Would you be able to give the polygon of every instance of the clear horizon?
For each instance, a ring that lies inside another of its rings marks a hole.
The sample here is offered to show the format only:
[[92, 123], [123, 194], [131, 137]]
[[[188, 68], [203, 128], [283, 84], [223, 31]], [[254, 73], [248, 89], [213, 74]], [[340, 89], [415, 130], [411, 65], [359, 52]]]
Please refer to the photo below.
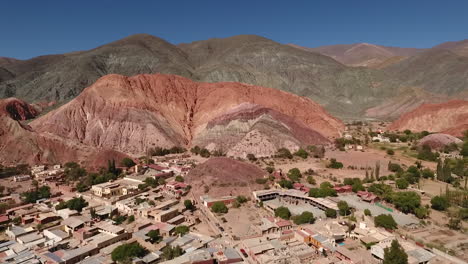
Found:
[[284, 44], [290, 43], [307, 47], [342, 44], [367, 43], [386, 46], [416, 48], [429, 48], [447, 41], [459, 41], [468, 38], [468, 17], [465, 13], [468, 8], [468, 1], [452, 1], [448, 4], [441, 5], [439, 1], [392, 1], [384, 6], [374, 1], [300, 1], [273, 3], [266, 1], [223, 3], [216, 1], [204, 1], [200, 3], [189, 1], [182, 1], [167, 3], [141, 2], [137, 5], [122, 1], [102, 1], [95, 3], [91, 1], [69, 2], [55, 0], [46, 2], [32, 1], [16, 1], [1, 4], [3, 12], [0, 21], [4, 27], [0, 44], [0, 57], [27, 59], [37, 56], [87, 50], [135, 34], [144, 33], [154, 35], [174, 44], [185, 43], [212, 38], [222, 38], [246, 34], [259, 35]]

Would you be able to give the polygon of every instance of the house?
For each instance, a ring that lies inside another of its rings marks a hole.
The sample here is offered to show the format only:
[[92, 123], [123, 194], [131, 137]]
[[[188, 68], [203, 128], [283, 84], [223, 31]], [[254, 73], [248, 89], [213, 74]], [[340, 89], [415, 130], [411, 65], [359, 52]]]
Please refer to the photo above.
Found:
[[333, 189], [338, 193], [351, 193], [352, 191], [352, 186], [350, 185], [347, 185], [343, 186], [335, 186]]
[[75, 210], [72, 210], [68, 208], [63, 208], [65, 209], [57, 210], [57, 215], [64, 219], [66, 219], [72, 216], [80, 215], [79, 214], [79, 212]]
[[44, 236], [55, 243], [57, 243], [63, 240], [68, 238], [70, 235], [67, 233], [59, 229], [55, 228], [56, 229], [47, 229], [43, 231]]
[[4, 214], [5, 215], [0, 215], [0, 226], [9, 223], [10, 219], [9, 220], [9, 216]]
[[31, 176], [29, 175], [17, 175], [13, 177], [13, 180], [16, 182], [20, 182], [27, 181], [31, 179]]
[[52, 212], [48, 212], [46, 213], [41, 213], [36, 216], [34, 220], [37, 224], [46, 224], [54, 221], [60, 219], [60, 217], [54, 213]]
[[211, 198], [210, 196], [206, 195], [202, 196], [200, 196], [200, 198], [204, 205], [209, 208], [215, 203], [217, 202], [221, 202], [225, 204], [225, 205], [229, 205], [230, 204], [236, 200], [236, 197], [234, 196], [226, 196], [215, 198]]
[[85, 227], [85, 220], [84, 222], [81, 218], [74, 216], [73, 216], [64, 220], [62, 223], [64, 225], [65, 231], [69, 233], [69, 234], [74, 232], [81, 228]]
[[335, 256], [342, 261], [346, 262], [344, 263], [355, 264], [364, 264], [366, 263], [363, 257], [359, 254], [350, 250], [343, 246], [339, 246], [334, 253]]
[[101, 184], [93, 185], [92, 187], [92, 191], [94, 195], [107, 198], [109, 197], [121, 195], [123, 194], [123, 186], [117, 183], [103, 183]]
[[361, 198], [362, 200], [371, 203], [379, 202], [380, 198], [374, 194], [370, 192], [364, 191], [358, 191], [357, 196]]
[[292, 228], [292, 224], [290, 221], [279, 218], [271, 217], [266, 217], [268, 218], [263, 218], [261, 219], [262, 223], [259, 228], [262, 234], [274, 233], [286, 230], [290, 230]]

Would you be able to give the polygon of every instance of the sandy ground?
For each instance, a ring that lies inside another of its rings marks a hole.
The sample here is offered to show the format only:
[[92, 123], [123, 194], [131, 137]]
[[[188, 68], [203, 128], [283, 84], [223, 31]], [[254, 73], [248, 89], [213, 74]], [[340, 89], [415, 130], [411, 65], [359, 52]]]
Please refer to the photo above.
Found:
[[241, 237], [251, 235], [255, 233], [254, 225], [259, 225], [261, 222], [261, 218], [271, 216], [270, 214], [263, 209], [257, 208], [251, 202], [247, 202], [249, 203], [244, 204], [239, 208], [230, 208], [228, 213], [218, 217], [220, 219], [225, 218], [227, 222], [223, 224], [226, 231], [230, 232], [237, 237]]

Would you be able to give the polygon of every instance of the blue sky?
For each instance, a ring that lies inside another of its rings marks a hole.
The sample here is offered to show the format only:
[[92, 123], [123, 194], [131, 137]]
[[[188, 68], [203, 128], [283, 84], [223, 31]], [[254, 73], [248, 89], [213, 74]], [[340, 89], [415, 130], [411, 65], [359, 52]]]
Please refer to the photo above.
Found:
[[304, 46], [312, 47], [324, 45], [364, 42], [391, 46], [412, 47], [430, 47], [446, 41], [460, 40], [468, 38], [468, 1], [401, 0], [385, 1], [374, 0], [364, 1], [354, 0], [262, 1], [249, 0], [226, 1], [218, 0], [156, 1], [80, 0], [75, 1], [17, 0], [0, 2], [0, 56], [24, 59], [40, 55], [61, 53], [92, 48], [137, 33], [146, 33], [154, 35], [176, 44], [217, 37], [225, 37], [242, 34], [254, 34], [263, 36], [282, 43], [293, 43]]

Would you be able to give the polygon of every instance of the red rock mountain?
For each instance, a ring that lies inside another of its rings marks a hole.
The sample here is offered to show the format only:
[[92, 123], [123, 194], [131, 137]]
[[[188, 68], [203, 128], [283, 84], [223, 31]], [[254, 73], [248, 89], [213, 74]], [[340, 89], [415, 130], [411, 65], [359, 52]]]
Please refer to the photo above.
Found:
[[87, 167], [99, 167], [105, 165], [108, 159], [114, 158], [118, 160], [122, 159], [125, 155], [112, 150], [105, 150], [106, 155], [106, 159], [100, 158], [103, 151], [80, 144], [76, 144], [57, 137], [45, 135], [36, 132], [28, 125], [22, 122], [35, 117], [40, 113], [35, 108], [23, 101], [13, 98], [0, 100], [0, 164], [5, 165], [16, 165], [20, 163], [36, 164], [39, 163], [62, 163], [75, 160], [82, 160]]
[[109, 149], [140, 156], [149, 148], [158, 146], [163, 147], [182, 146], [186, 147], [196, 145], [214, 150], [221, 150], [231, 156], [246, 156], [249, 152], [259, 156], [272, 155], [279, 147], [287, 147], [293, 150], [304, 145], [329, 143], [329, 139], [339, 136], [344, 127], [343, 123], [325, 112], [320, 106], [309, 99], [274, 89], [238, 83], [198, 83], [182, 77], [171, 75], [154, 74], [129, 77], [118, 75], [107, 75], [85, 90], [76, 98], [67, 104], [31, 122], [32, 129], [42, 135], [63, 140], [69, 143], [80, 144], [99, 149]]
[[413, 131], [421, 131], [440, 132], [456, 136], [461, 136], [464, 130], [468, 130], [468, 101], [460, 100], [455, 100], [437, 104], [423, 104], [414, 110], [403, 115], [388, 127], [389, 130], [401, 130], [409, 129]]

